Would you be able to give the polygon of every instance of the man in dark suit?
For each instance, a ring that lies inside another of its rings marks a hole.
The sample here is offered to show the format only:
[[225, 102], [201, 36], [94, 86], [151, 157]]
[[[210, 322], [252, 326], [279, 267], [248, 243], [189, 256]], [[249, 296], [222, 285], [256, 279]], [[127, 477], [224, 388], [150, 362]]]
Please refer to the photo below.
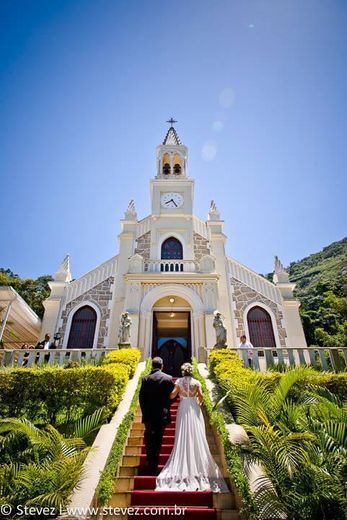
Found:
[[[50, 341], [50, 335], [46, 333], [45, 336], [44, 340], [43, 340], [36, 345], [35, 349], [42, 350], [48, 350], [55, 349], [56, 347], [54, 343]], [[49, 358], [49, 354], [45, 354], [45, 362], [48, 362]], [[37, 354], [37, 359], [39, 358], [39, 354]]]
[[151, 472], [156, 473], [158, 466], [160, 448], [161, 448], [163, 434], [165, 426], [171, 422], [170, 411], [170, 394], [174, 388], [172, 377], [162, 372], [163, 364], [163, 360], [159, 357], [155, 357], [152, 361], [152, 370], [150, 374], [142, 379], [142, 384], [139, 397], [142, 414], [142, 421], [145, 425], [145, 441], [148, 466]]

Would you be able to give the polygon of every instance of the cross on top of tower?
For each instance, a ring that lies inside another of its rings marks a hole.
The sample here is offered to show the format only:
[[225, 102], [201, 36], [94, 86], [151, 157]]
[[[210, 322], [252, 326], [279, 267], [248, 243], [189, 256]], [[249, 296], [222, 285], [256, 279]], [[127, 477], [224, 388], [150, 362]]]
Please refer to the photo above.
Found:
[[170, 119], [166, 121], [166, 122], [170, 124], [169, 130], [168, 130], [164, 140], [163, 143], [165, 145], [181, 145], [181, 142], [176, 130], [173, 125], [178, 122], [172, 116]]

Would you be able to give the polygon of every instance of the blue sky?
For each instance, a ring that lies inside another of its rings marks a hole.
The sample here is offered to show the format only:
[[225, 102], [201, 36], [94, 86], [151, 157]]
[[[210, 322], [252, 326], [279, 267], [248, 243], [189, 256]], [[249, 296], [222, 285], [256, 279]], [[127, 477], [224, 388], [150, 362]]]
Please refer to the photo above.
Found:
[[272, 270], [274, 254], [279, 255], [285, 265], [316, 251], [345, 235], [346, 214], [344, 206], [346, 183], [347, 1], [306, 0], [177, 0], [170, 2], [147, 0], [54, 0], [2, 0], [0, 6], [0, 155], [2, 222], [0, 265], [28, 278], [55, 272], [64, 254], [70, 252], [73, 275], [78, 277], [116, 253], [120, 220], [130, 198], [134, 198], [140, 219], [150, 212], [149, 179], [155, 175], [155, 146], [161, 142], [168, 127], [164, 121], [173, 115], [178, 121], [177, 130], [183, 142], [190, 148], [189, 173], [195, 180], [195, 213], [205, 220], [211, 197], [215, 200], [226, 223], [228, 253], [260, 273]]

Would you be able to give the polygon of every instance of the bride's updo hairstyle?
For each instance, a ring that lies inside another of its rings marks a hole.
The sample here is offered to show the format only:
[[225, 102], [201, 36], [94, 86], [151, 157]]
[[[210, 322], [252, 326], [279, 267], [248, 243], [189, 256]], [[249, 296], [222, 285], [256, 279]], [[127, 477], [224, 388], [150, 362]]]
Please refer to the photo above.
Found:
[[184, 363], [181, 367], [181, 372], [183, 377], [186, 376], [187, 376], [191, 377], [193, 373], [193, 366], [189, 363]]

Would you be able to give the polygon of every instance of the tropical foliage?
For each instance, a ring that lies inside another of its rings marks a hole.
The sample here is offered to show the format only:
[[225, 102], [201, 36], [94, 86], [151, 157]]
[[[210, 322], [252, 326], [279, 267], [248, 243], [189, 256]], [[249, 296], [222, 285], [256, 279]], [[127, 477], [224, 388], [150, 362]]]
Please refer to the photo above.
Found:
[[[343, 399], [346, 395], [346, 387], [341, 391], [342, 385], [332, 385], [331, 388], [340, 390], [340, 396], [330, 390], [327, 386], [327, 375], [314, 374], [313, 370], [306, 368], [299, 368], [280, 374], [255, 374], [252, 370], [244, 368], [239, 360], [223, 361], [220, 354], [211, 353], [211, 357], [214, 363], [213, 373], [223, 390], [228, 390], [227, 400], [236, 422], [243, 426], [248, 434], [249, 440], [242, 445], [241, 453], [246, 465], [255, 462], [262, 467], [264, 475], [257, 480], [255, 498], [260, 512], [258, 518], [286, 518], [294, 520], [342, 520], [347, 510], [346, 490], [347, 462], [347, 407]], [[331, 374], [346, 383], [346, 374]]]
[[89, 450], [87, 440], [95, 430], [99, 428], [104, 419], [104, 409], [99, 409], [93, 414], [75, 423], [65, 425], [65, 436], [50, 425], [43, 428], [39, 428], [26, 419], [10, 418], [0, 420], [0, 505], [6, 504], [11, 506], [13, 512], [20, 511], [24, 507], [46, 507], [55, 509], [55, 514], [45, 516], [56, 516], [66, 505], [72, 491], [82, 476], [82, 465]]

